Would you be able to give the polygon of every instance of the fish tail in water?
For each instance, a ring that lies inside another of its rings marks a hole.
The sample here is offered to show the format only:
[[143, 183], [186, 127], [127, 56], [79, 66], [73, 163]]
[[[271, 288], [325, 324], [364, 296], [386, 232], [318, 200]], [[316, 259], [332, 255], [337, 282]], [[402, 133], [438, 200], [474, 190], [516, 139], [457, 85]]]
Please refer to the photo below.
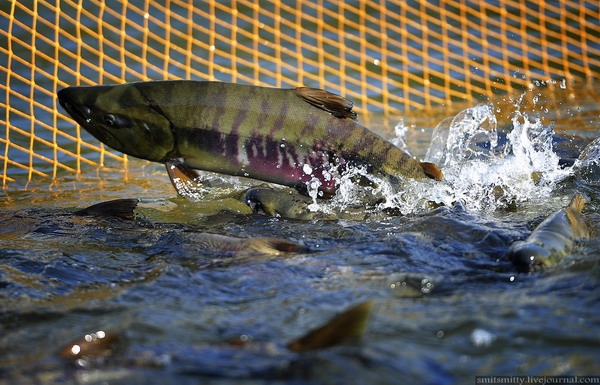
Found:
[[365, 332], [373, 303], [371, 300], [350, 308], [332, 319], [324, 325], [311, 331], [305, 335], [288, 343], [287, 348], [292, 351], [296, 352], [300, 352], [329, 347], [359, 339]]
[[527, 239], [513, 243], [507, 251], [507, 256], [519, 272], [535, 272], [554, 265], [571, 252], [575, 244], [576, 239], [589, 237], [589, 231], [583, 218], [581, 212], [588, 200], [583, 194], [577, 194], [566, 207], [552, 214], [536, 227]]
[[102, 216], [116, 217], [124, 219], [131, 220], [135, 218], [134, 210], [139, 202], [139, 199], [118, 199], [110, 201], [102, 202], [74, 212], [75, 215]]

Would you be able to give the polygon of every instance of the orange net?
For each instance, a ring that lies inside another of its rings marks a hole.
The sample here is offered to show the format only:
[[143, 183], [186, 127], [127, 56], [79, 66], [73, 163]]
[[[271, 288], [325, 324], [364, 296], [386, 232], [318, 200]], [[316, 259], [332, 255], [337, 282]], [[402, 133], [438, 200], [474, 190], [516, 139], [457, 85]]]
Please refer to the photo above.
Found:
[[35, 176], [57, 177], [60, 173], [78, 173], [87, 165], [111, 165], [122, 169], [127, 157], [107, 150], [57, 108], [56, 91], [65, 86], [164, 79], [204, 79], [284, 87], [303, 85], [328, 89], [352, 99], [358, 112], [379, 111], [389, 115], [404, 110], [485, 98], [495, 93], [524, 89], [534, 80], [562, 82], [582, 81], [592, 84], [600, 75], [600, 3], [593, 1], [561, 1], [549, 2], [498, 0], [479, 2], [462, 0], [416, 1], [381, 0], [325, 1], [230, 0], [225, 2], [185, 0], [118, 0], [106, 2], [98, 0], [5, 0], [0, 3], [0, 121], [4, 127], [0, 136], [1, 177], [4, 185], [17, 179], [31, 180]]

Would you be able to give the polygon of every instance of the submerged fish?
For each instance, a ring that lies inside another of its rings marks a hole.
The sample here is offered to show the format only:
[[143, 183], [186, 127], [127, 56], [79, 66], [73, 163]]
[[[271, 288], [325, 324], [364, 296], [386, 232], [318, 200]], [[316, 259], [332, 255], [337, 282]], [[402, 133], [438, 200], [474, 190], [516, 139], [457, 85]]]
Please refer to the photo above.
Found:
[[552, 214], [536, 227], [527, 239], [513, 243], [508, 250], [507, 255], [508, 259], [512, 261], [518, 271], [523, 272], [537, 271], [555, 264], [572, 251], [576, 238], [589, 238], [589, 232], [581, 213], [587, 200], [583, 194], [577, 194], [566, 207]]
[[[336, 219], [349, 216], [341, 213], [327, 213], [319, 211], [311, 211], [310, 206], [313, 202], [312, 198], [298, 194], [296, 191], [289, 189], [278, 189], [267, 187], [253, 187], [241, 193], [227, 194], [229, 204], [236, 201], [245, 204], [248, 209], [253, 213], [258, 213], [290, 219], [310, 220], [315, 219]], [[197, 200], [197, 189], [200, 184], [198, 181], [199, 176], [196, 171], [185, 167], [178, 161], [166, 161], [165, 164], [172, 184], [177, 192], [182, 196], [193, 201]], [[364, 206], [361, 214], [360, 217], [364, 217]]]
[[[210, 233], [200, 233], [192, 232], [190, 237], [196, 247], [202, 247], [216, 251], [233, 252], [237, 254], [250, 253], [256, 253], [274, 255], [284, 255], [290, 253], [298, 253], [309, 251], [305, 246], [294, 242], [282, 239], [269, 237], [247, 238], [239, 238]], [[131, 220], [135, 218], [134, 211], [140, 201], [137, 199], [117, 199], [109, 201], [102, 202], [74, 212], [75, 215], [103, 216], [111, 216]]]
[[[121, 339], [121, 335], [117, 333], [107, 332], [101, 330], [92, 333], [86, 334], [83, 337], [73, 341], [67, 345], [58, 350], [58, 355], [62, 358], [68, 360], [72, 360], [76, 363], [80, 360], [84, 360], [95, 359], [99, 357], [105, 357], [113, 355], [118, 350], [117, 347]], [[78, 363], [83, 366], [87, 364], [83, 362]]]
[[180, 158], [185, 167], [256, 179], [292, 187], [306, 193], [309, 183], [317, 185], [323, 197], [334, 195], [339, 182], [335, 173], [342, 173], [350, 166], [365, 166], [368, 172], [385, 177], [397, 184], [406, 179], [443, 178], [440, 169], [431, 163], [420, 163], [398, 148], [358, 123], [350, 100], [323, 90], [303, 87], [288, 89], [279, 89], [227, 83], [200, 81], [155, 81], [113, 85], [69, 87], [58, 92], [59, 103], [79, 124], [99, 140], [118, 151], [140, 158], [161, 163]]

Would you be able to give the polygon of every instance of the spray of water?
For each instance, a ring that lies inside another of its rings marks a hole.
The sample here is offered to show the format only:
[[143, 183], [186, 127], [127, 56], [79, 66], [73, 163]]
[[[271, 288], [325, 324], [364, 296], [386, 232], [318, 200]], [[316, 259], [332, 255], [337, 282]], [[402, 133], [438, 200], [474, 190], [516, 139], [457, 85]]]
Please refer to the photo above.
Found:
[[[437, 163], [442, 167], [445, 177], [442, 183], [428, 183], [422, 186], [418, 181], [412, 189], [410, 203], [414, 204], [420, 199], [448, 205], [458, 201], [466, 208], [476, 210], [493, 210], [521, 203], [525, 201], [549, 196], [556, 184], [570, 174], [572, 170], [559, 168], [559, 158], [552, 149], [553, 126], [544, 126], [539, 117], [532, 118], [518, 110], [519, 102], [512, 118], [512, 130], [506, 134], [506, 140], [500, 141], [496, 118], [493, 104], [481, 104], [463, 111], [453, 118], [442, 121], [435, 130], [425, 161]], [[405, 206], [405, 210], [410, 210], [410, 206]]]
[[[326, 203], [315, 204], [314, 209], [327, 207], [330, 212], [332, 206], [341, 211], [358, 201], [380, 202], [378, 208], [398, 208], [403, 214], [418, 213], [430, 209], [433, 204], [451, 205], [460, 202], [467, 210], [490, 211], [515, 205], [530, 200], [548, 197], [558, 182], [574, 171], [559, 167], [559, 158], [552, 149], [553, 126], [543, 125], [539, 117], [530, 117], [520, 111], [518, 101], [512, 120], [512, 129], [509, 133], [499, 132], [493, 104], [481, 104], [463, 111], [454, 117], [443, 120], [433, 132], [431, 143], [424, 160], [439, 165], [445, 175], [442, 182], [430, 180], [408, 181], [400, 186], [392, 185], [386, 180], [368, 174], [361, 168], [348, 169], [340, 179], [339, 189], [334, 199]], [[361, 176], [367, 177], [377, 185], [370, 188], [358, 187], [352, 182]], [[600, 154], [600, 141], [597, 148]]]
[[586, 146], [575, 163], [574, 166], [575, 173], [579, 181], [590, 187], [597, 188], [600, 184], [600, 138], [597, 138]]

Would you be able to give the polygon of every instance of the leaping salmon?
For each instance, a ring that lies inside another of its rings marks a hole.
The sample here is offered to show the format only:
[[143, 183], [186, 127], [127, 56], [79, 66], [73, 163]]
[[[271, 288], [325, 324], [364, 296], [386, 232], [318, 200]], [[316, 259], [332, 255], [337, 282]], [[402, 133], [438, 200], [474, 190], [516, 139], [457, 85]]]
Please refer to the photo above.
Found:
[[78, 123], [99, 140], [114, 149], [135, 157], [163, 163], [177, 159], [186, 167], [237, 176], [242, 176], [296, 188], [306, 194], [309, 182], [318, 185], [322, 198], [334, 195], [340, 180], [335, 176], [344, 172], [350, 166], [365, 166], [368, 172], [388, 179], [398, 184], [408, 179], [443, 178], [438, 167], [430, 163], [419, 162], [395, 146], [358, 123], [352, 102], [340, 96], [323, 90], [303, 87], [283, 89], [217, 82], [182, 81], [155, 81], [112, 85], [68, 87], [58, 92], [59, 103]]

